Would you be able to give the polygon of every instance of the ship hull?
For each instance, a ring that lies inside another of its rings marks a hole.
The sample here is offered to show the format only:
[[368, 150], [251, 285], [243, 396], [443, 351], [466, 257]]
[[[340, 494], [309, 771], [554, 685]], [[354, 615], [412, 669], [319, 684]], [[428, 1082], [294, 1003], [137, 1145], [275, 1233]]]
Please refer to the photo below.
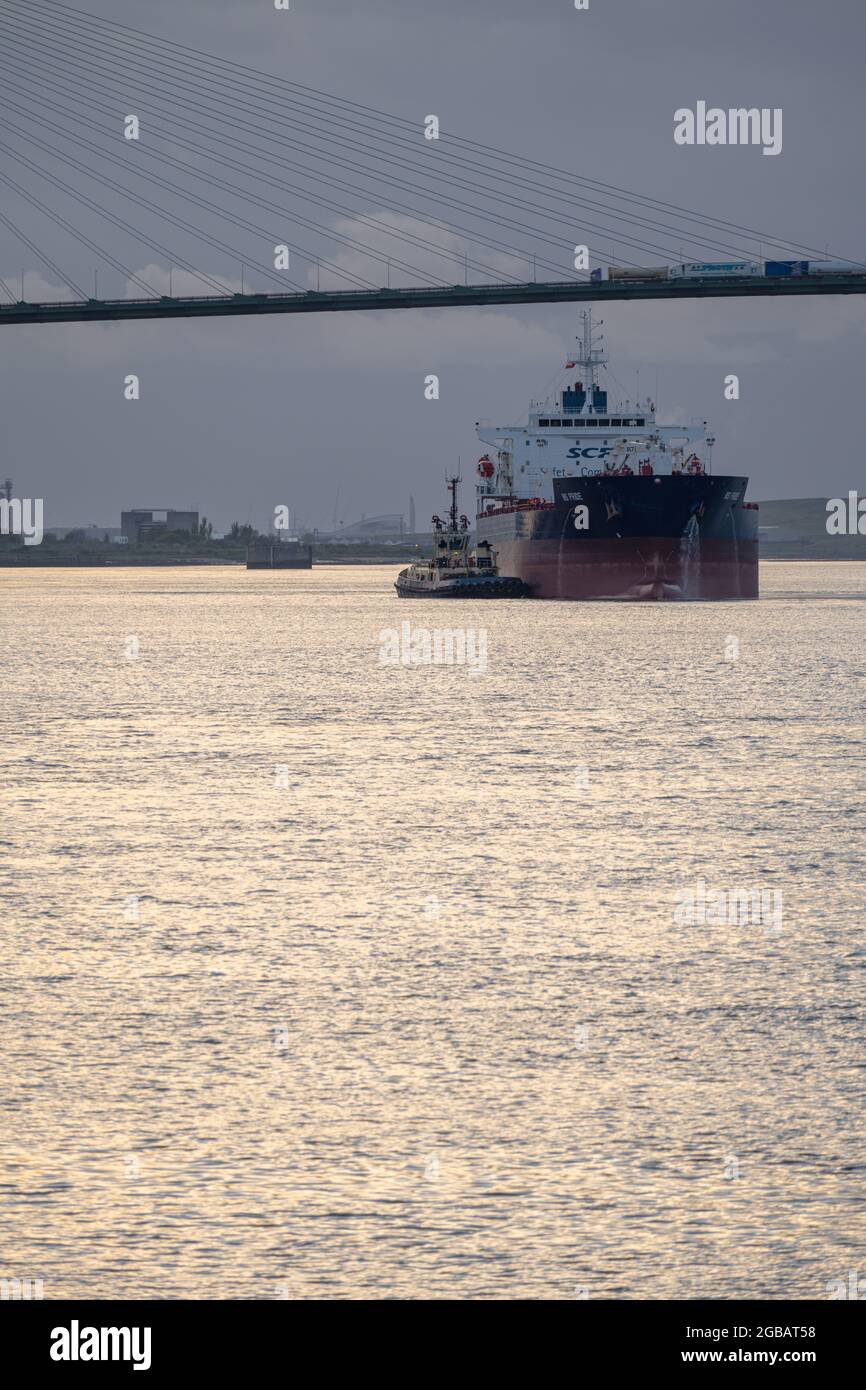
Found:
[[435, 585], [406, 579], [402, 572], [395, 582], [396, 593], [402, 598], [434, 598], [439, 599], [468, 598], [516, 598], [529, 596], [527, 586], [515, 578], [495, 576], [485, 579], [454, 580]]
[[758, 597], [758, 509], [743, 501], [747, 483], [744, 477], [656, 476], [555, 478], [553, 502], [484, 510], [477, 518], [478, 540], [488, 540], [496, 550], [499, 573], [515, 576], [530, 586], [533, 597], [570, 600], [675, 601], [753, 599]]

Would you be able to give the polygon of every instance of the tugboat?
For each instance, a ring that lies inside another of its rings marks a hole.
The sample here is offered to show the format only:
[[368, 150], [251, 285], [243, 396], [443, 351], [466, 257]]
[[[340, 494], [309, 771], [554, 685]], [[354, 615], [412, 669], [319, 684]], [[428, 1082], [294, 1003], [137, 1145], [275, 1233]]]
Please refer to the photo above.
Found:
[[447, 521], [436, 515], [432, 518], [434, 553], [429, 559], [417, 562], [401, 571], [394, 585], [400, 597], [485, 598], [514, 598], [528, 596], [530, 587], [520, 579], [499, 575], [495, 553], [489, 541], [481, 541], [474, 552], [469, 549], [470, 534], [468, 517], [462, 514], [458, 516], [457, 493], [460, 477], [454, 476], [447, 480], [451, 499]]

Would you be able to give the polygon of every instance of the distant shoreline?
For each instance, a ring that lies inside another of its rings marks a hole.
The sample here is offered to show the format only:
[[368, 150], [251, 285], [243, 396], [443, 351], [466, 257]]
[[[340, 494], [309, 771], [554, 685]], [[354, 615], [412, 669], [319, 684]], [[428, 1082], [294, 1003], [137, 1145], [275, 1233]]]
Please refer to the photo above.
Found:
[[[33, 558], [15, 549], [14, 555], [0, 555], [0, 570], [185, 570], [194, 567], [232, 566], [232, 569], [246, 570], [246, 560], [231, 559], [209, 556], [172, 556], [168, 559], [157, 559], [153, 556], [140, 557], [122, 556], [104, 561], [93, 555], [77, 556], [39, 555], [39, 546], [31, 546]], [[313, 560], [313, 570], [344, 564], [409, 564], [409, 556], [401, 555], [393, 557], [348, 555], [325, 560]], [[291, 565], [284, 568], [250, 570], [249, 574], [290, 574], [298, 572]]]
[[[68, 569], [73, 570], [91, 569], [98, 570], [229, 567], [241, 569], [252, 574], [266, 574], [310, 573], [306, 568], [247, 569], [245, 560], [204, 558], [138, 559], [97, 560], [92, 557], [77, 559], [39, 557], [32, 560], [0, 556], [0, 570]], [[759, 562], [866, 563], [866, 545], [861, 554], [825, 554], [787, 553], [759, 554]], [[407, 564], [407, 557], [353, 557], [314, 560], [312, 569], [364, 566], [392, 567]]]
[[[234, 556], [144, 556], [122, 555], [104, 559], [94, 555], [71, 556], [59, 555], [40, 555], [38, 546], [20, 547], [4, 555], [0, 549], [0, 570], [173, 570], [206, 569], [215, 566], [230, 566], [234, 569], [246, 570], [246, 559], [238, 559]], [[766, 548], [760, 548], [759, 560], [802, 560], [814, 564], [847, 564], [866, 563], [866, 538], [852, 537], [839, 537], [833, 542], [829, 537], [818, 556], [811, 546], [796, 546], [796, 542], [778, 543], [767, 556]], [[349, 564], [378, 564], [383, 567], [411, 563], [411, 555], [347, 555], [343, 556], [313, 557], [313, 570], [338, 569]], [[300, 572], [289, 566], [284, 569], [250, 569], [249, 574], [291, 574]]]

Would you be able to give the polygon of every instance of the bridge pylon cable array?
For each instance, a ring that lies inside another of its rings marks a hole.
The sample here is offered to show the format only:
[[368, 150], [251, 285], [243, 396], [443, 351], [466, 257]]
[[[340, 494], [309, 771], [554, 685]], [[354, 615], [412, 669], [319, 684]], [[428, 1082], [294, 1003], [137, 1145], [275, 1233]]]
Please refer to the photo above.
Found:
[[[364, 296], [402, 276], [399, 304], [522, 303], [581, 298], [597, 293], [575, 251], [580, 245], [599, 262], [639, 271], [684, 260], [750, 262], [765, 251], [814, 259], [814, 248], [442, 130], [435, 141], [425, 141], [422, 123], [99, 16], [61, 0], [23, 9], [17, 0], [0, 0], [0, 181], [12, 197], [1, 226], [57, 277], [57, 287], [83, 299], [81, 247], [118, 275], [125, 295], [141, 291], [165, 307], [159, 280], [178, 269], [238, 306], [230, 285], [239, 269], [250, 312], [296, 312], [296, 295], [327, 294], [319, 306], [374, 307]], [[697, 293], [831, 293], [827, 278], [821, 288], [693, 290]], [[683, 297], [691, 291], [682, 285], [641, 295], [607, 286], [603, 297]], [[123, 114], [134, 110], [141, 127], [139, 139], [122, 139]], [[137, 264], [142, 247], [159, 261]], [[123, 294], [109, 300], [115, 318]]]

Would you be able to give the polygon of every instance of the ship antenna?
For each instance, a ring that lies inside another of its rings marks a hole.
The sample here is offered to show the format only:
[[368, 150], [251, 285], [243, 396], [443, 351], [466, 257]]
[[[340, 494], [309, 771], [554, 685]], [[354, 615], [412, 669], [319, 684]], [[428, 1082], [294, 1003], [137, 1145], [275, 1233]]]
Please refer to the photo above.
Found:
[[457, 487], [460, 481], [459, 473], [448, 478], [448, 486], [451, 496], [451, 500], [449, 514], [452, 530], [457, 530], [458, 518], [457, 495]]

